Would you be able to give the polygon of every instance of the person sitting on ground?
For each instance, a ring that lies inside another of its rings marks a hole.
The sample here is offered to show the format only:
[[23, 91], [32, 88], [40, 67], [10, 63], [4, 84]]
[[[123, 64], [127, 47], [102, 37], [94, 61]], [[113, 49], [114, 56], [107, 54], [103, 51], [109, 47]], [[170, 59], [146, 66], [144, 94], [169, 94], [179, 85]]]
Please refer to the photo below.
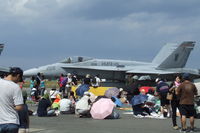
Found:
[[118, 89], [120, 90], [119, 95], [116, 97], [121, 100], [122, 103], [129, 103], [129, 101], [127, 99], [127, 95], [128, 93], [127, 92], [123, 90], [123, 88]]
[[60, 105], [60, 109], [59, 109], [61, 114], [73, 114], [75, 112], [75, 108], [71, 100], [66, 98], [68, 98], [68, 96], [66, 94], [63, 96], [63, 100], [62, 98], [59, 103]]
[[149, 88], [147, 95], [147, 99], [146, 103], [145, 103], [147, 107], [152, 111], [150, 112], [156, 112], [155, 107], [155, 106], [157, 99], [154, 95], [155, 91], [154, 91], [150, 89]]
[[114, 96], [112, 96], [111, 99], [115, 104], [117, 107], [122, 107], [123, 104], [122, 103], [120, 99]]
[[90, 102], [91, 104], [90, 97], [90, 93], [88, 92], [84, 92], [84, 94], [82, 98], [78, 101], [76, 102], [75, 111], [76, 114], [80, 116], [79, 117], [85, 116], [89, 116], [91, 107]]
[[39, 98], [37, 98], [38, 96], [36, 86], [35, 84], [33, 88], [32, 88], [30, 93], [32, 101], [35, 103], [37, 100], [35, 100]]
[[59, 94], [58, 95], [57, 93], [56, 98], [53, 102], [51, 106], [51, 109], [56, 110], [54, 111], [59, 110], [60, 106], [59, 101], [60, 103], [61, 98]]
[[56, 85], [55, 87], [54, 85], [50, 91], [50, 97], [52, 104], [56, 98], [56, 95], [61, 93], [56, 89]]
[[[116, 105], [113, 109], [112, 113], [108, 116], [104, 119], [119, 119], [120, 118], [120, 114], [116, 111]], [[117, 106], [116, 101], [117, 100], [116, 97], [112, 97], [111, 99]], [[118, 98], [118, 100], [119, 100], [119, 99]]]
[[76, 99], [73, 91], [70, 91], [69, 99], [72, 103], [75, 107]]
[[133, 110], [133, 114], [136, 116], [140, 116], [140, 115], [142, 116], [151, 115], [150, 111], [148, 107], [145, 107], [145, 103], [147, 100], [147, 96], [142, 94], [141, 95], [139, 89], [135, 89], [134, 92], [134, 96], [131, 100], [131, 102]]
[[55, 112], [56, 111], [52, 110], [47, 111], [47, 109], [51, 107], [51, 103], [49, 99], [49, 95], [47, 94], [45, 94], [39, 101], [38, 108], [37, 109], [37, 113], [39, 117], [52, 116], [56, 116]]

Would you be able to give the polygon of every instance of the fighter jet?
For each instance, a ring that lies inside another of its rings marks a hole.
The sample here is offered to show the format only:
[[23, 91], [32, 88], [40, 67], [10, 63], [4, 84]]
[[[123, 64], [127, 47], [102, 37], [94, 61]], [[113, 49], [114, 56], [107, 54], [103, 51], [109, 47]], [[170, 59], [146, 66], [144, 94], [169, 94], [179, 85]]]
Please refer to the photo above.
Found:
[[[9, 68], [1, 67], [0, 68], [0, 75], [1, 75], [8, 72], [9, 70]], [[0, 44], [0, 56], [4, 48], [4, 44]]]
[[192, 69], [184, 68], [189, 56], [195, 45], [195, 42], [191, 41], [186, 41], [179, 44], [171, 43], [167, 43], [161, 50], [153, 60], [152, 62], [143, 62], [133, 61], [121, 60], [99, 59], [94, 59], [96, 58], [77, 56], [73, 57], [69, 57], [57, 63], [30, 69], [24, 72], [24, 76], [28, 77], [36, 75], [37, 73], [41, 73], [48, 77], [57, 77], [61, 74], [65, 74], [70, 73], [75, 74], [79, 76], [84, 76], [87, 74], [95, 75], [99, 74], [101, 78], [108, 80], [112, 80], [121, 81], [125, 79], [126, 75], [130, 74], [135, 75], [149, 75], [153, 78], [159, 77], [167, 79], [174, 78], [175, 74], [180, 73], [189, 73], [195, 77], [199, 76], [200, 72], [196, 69]]

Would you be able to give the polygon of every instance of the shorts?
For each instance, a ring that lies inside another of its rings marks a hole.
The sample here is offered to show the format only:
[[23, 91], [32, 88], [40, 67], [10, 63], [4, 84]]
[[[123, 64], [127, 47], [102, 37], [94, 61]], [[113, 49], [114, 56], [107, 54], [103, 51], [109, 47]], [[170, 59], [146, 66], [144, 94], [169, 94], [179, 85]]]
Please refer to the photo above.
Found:
[[167, 101], [167, 92], [165, 93], [160, 93], [160, 96], [161, 106], [169, 105], [170, 103], [168, 99]]
[[195, 116], [196, 111], [195, 110], [194, 105], [180, 105], [179, 110], [180, 110], [180, 114], [185, 116], [190, 117]]

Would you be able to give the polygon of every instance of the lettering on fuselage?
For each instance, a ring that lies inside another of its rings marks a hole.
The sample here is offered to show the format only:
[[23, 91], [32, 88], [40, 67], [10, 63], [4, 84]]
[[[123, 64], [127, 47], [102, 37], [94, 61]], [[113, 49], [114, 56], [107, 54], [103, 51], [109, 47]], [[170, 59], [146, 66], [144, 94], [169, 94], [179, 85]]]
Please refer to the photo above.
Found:
[[103, 62], [102, 61], [101, 66], [118, 66], [119, 64], [120, 63], [110, 62]]
[[52, 71], [55, 70], [55, 66], [49, 66], [49, 68], [48, 66], [46, 70]]
[[91, 63], [91, 66], [97, 66], [97, 63]]

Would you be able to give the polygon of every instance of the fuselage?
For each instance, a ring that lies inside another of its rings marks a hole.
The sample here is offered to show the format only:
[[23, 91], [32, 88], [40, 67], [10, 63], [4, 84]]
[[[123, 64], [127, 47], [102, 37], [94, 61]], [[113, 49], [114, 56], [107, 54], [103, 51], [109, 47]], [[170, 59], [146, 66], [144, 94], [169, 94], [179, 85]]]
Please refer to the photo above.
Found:
[[[45, 75], [47, 77], [57, 77], [61, 74], [73, 73], [78, 75], [81, 76], [85, 76], [85, 74], [89, 74], [94, 75], [99, 74], [103, 78], [109, 79], [114, 77], [112, 76], [114, 76], [118, 75], [117, 79], [122, 78], [124, 78], [125, 74], [126, 71], [130, 70], [133, 66], [136, 67], [145, 67], [143, 66], [150, 67], [156, 67], [156, 65], [151, 63], [142, 62], [134, 61], [126, 61], [118, 60], [100, 59], [89, 59], [91, 60], [76, 62], [61, 62], [43, 66], [37, 68], [33, 68], [28, 70], [24, 72], [24, 76], [28, 77], [33, 76], [40, 72], [41, 73]], [[111, 69], [115, 68], [118, 72], [116, 72], [105, 70], [106, 71], [100, 70], [93, 70], [92, 68], [95, 68], [99, 66], [100, 67], [105, 67], [106, 69], [113, 68]], [[91, 69], [87, 69], [87, 68], [91, 68]]]

